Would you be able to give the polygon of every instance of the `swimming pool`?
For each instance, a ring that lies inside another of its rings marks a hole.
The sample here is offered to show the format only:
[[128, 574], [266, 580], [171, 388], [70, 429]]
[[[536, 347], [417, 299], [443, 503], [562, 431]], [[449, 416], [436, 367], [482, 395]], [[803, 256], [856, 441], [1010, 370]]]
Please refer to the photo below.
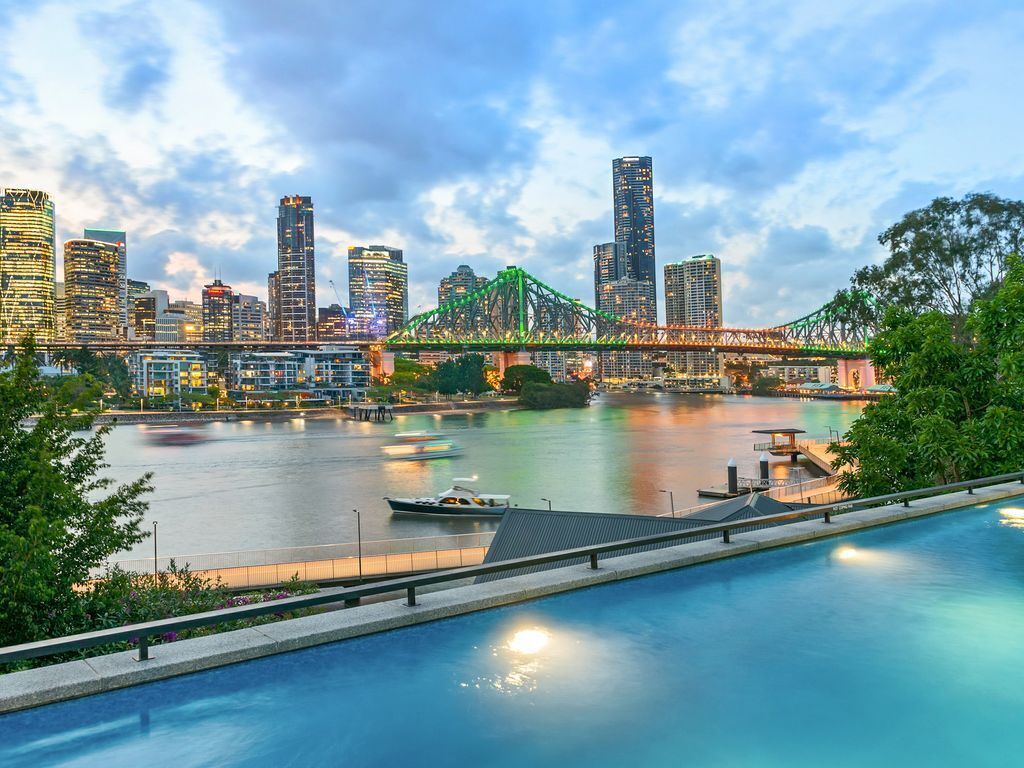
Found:
[[526, 603], [278, 656], [0, 717], [0, 766], [271, 765], [548, 765], [847, 766], [1003, 766], [1020, 763], [1024, 742], [1024, 499], [1011, 500], [847, 536], [576, 591]]

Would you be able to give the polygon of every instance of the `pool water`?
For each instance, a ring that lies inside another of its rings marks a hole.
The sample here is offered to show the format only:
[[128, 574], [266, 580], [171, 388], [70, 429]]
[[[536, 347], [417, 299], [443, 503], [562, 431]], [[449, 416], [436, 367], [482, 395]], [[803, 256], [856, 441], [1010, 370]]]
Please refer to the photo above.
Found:
[[1024, 761], [1024, 498], [827, 540], [607, 585], [0, 717], [0, 766], [157, 766], [311, 765], [564, 766], [574, 765], [699, 766], [1009, 766]]

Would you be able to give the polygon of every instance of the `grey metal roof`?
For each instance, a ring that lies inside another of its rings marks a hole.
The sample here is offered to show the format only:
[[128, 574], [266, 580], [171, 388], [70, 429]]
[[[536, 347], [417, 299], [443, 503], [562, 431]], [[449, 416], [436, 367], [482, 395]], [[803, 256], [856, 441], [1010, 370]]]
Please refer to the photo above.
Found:
[[[511, 508], [505, 512], [483, 562], [488, 563], [590, 545], [697, 527], [715, 522], [723, 522], [789, 511], [802, 505], [789, 505], [755, 494], [711, 505], [690, 515], [676, 518], [626, 514], [615, 514]], [[477, 582], [490, 581], [516, 575], [547, 570], [586, 562], [586, 557], [572, 560], [531, 566], [504, 572], [479, 576]], [[678, 545], [672, 542], [623, 549], [621, 555]], [[699, 539], [717, 538], [719, 534], [706, 534]], [[750, 529], [769, 526], [759, 525]]]

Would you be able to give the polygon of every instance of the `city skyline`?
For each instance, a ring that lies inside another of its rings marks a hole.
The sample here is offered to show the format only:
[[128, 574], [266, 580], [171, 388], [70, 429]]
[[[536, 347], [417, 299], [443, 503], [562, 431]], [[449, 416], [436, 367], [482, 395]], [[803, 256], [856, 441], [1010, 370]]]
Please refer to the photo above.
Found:
[[[48, 2], [7, 5], [0, 45], [11, 74], [0, 87], [0, 184], [47, 191], [57, 202], [58, 244], [95, 225], [123, 228], [132, 238], [130, 273], [176, 295], [195, 297], [218, 270], [242, 293], [264, 297], [275, 251], [272, 207], [281, 194], [297, 190], [318, 202], [317, 306], [334, 301], [328, 278], [344, 291], [347, 246], [382, 241], [403, 248], [413, 268], [410, 305], [429, 305], [439, 279], [463, 262], [488, 275], [514, 262], [574, 295], [589, 295], [592, 244], [610, 240], [606, 163], [615, 156], [651, 155], [658, 166], [658, 267], [698, 253], [715, 252], [723, 261], [728, 323], [753, 327], [783, 320], [795, 294], [816, 307], [845, 285], [852, 270], [883, 255], [875, 236], [904, 212], [940, 196], [985, 189], [1007, 197], [1024, 197], [1024, 163], [1012, 134], [1023, 107], [1005, 96], [1021, 58], [1010, 30], [1020, 28], [1020, 11], [990, 1], [954, 9], [943, 3], [819, 6], [796, 3], [755, 15], [751, 4], [738, 3], [727, 12], [704, 3], [525, 7], [498, 4], [476, 11], [397, 4], [389, 14], [309, 3], [301, 32], [258, 3], [245, 10], [183, 2], [172, 7]], [[632, 24], [652, 31], [642, 57], [615, 32]], [[105, 56], [95, 29], [122, 30], [119, 56]], [[381, 36], [396, 40], [407, 56], [388, 58], [372, 55]]]

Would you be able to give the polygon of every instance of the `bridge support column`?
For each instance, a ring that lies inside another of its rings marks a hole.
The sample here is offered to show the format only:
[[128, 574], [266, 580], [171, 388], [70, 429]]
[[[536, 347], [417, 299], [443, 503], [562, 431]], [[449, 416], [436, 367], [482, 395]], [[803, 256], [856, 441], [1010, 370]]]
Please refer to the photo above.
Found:
[[844, 389], [863, 390], [877, 383], [877, 379], [875, 370], [869, 359], [839, 359], [837, 363], [837, 384]]
[[503, 376], [506, 369], [513, 365], [527, 365], [531, 364], [531, 357], [529, 352], [521, 351], [502, 351], [494, 353], [494, 357], [499, 376]]

